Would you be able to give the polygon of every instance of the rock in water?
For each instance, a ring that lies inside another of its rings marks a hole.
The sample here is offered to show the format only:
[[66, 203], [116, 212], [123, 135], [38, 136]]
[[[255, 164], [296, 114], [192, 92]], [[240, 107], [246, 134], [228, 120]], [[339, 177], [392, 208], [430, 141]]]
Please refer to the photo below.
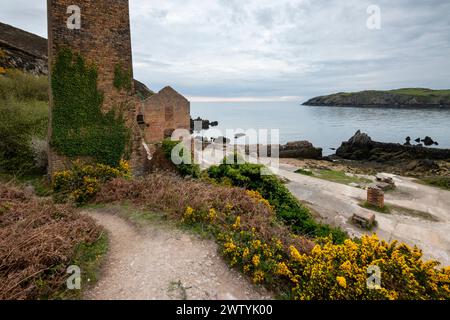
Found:
[[305, 141], [295, 141], [293, 142], [289, 142], [285, 145], [280, 146], [280, 158], [293, 158], [314, 159], [322, 159], [322, 148], [315, 148], [311, 142]]
[[426, 146], [430, 146], [435, 144], [435, 143], [431, 137], [427, 136], [422, 140], [421, 140], [424, 144]]
[[406, 137], [406, 141], [404, 145], [407, 146], [411, 146], [411, 142], [410, 144], [411, 138], [409, 137], [410, 136]]

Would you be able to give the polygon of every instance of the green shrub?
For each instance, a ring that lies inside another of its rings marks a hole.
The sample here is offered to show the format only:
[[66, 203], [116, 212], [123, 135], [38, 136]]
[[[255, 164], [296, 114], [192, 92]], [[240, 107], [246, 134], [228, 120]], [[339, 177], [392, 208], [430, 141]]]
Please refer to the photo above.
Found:
[[208, 169], [209, 177], [220, 183], [230, 184], [259, 192], [274, 207], [278, 217], [292, 227], [293, 232], [314, 237], [326, 237], [331, 234], [335, 243], [342, 243], [347, 237], [345, 233], [339, 229], [330, 227], [330, 226], [318, 223], [312, 218], [308, 209], [301, 205], [299, 201], [294, 197], [283, 183], [274, 175], [261, 175], [262, 165], [246, 163], [242, 164], [227, 164], [226, 158], [223, 164], [217, 166], [213, 166]]
[[31, 173], [43, 169], [37, 166], [34, 151], [32, 147], [32, 141], [34, 137], [41, 140], [45, 139], [47, 131], [48, 119], [48, 104], [47, 99], [48, 81], [46, 77], [38, 77], [26, 74], [22, 72], [13, 70], [8, 70], [5, 76], [0, 76], [0, 115], [0, 172], [13, 174], [18, 176]]
[[23, 100], [48, 101], [48, 77], [44, 76], [36, 76], [17, 70], [11, 70], [11, 69], [6, 72], [4, 76], [0, 76], [0, 100], [3, 99], [13, 98], [17, 100]]
[[34, 136], [43, 140], [47, 132], [48, 115], [48, 106], [46, 102], [36, 101], [37, 100], [21, 101], [11, 97], [7, 99], [0, 99], [0, 162], [0, 172], [11, 173], [16, 175], [27, 174], [39, 170], [31, 143]]
[[55, 199], [61, 201], [73, 200], [76, 204], [84, 204], [94, 197], [100, 189], [101, 185], [107, 181], [116, 178], [124, 177], [127, 178], [131, 177], [130, 169], [128, 163], [122, 160], [117, 168], [113, 168], [109, 166], [101, 164], [90, 165], [86, 165], [78, 161], [74, 161], [71, 170], [67, 170], [56, 173], [53, 177], [53, 187]]
[[[181, 163], [183, 164], [176, 165], [176, 167], [179, 173], [184, 176], [191, 176], [195, 178], [199, 178], [201, 174], [201, 171], [199, 165], [195, 164], [189, 164]], [[172, 156], [172, 152], [175, 147], [181, 143], [178, 141], [173, 141], [169, 139], [165, 139], [162, 144], [162, 148], [167, 159], [171, 160]], [[184, 153], [188, 151], [184, 148], [180, 151], [180, 157], [183, 157]]]

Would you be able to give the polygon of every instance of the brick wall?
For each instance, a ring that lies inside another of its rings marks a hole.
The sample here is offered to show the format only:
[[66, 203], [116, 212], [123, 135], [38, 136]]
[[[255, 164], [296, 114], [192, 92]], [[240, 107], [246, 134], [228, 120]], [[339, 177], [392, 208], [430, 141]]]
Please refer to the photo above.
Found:
[[[48, 0], [48, 12], [49, 60], [50, 78], [52, 66], [58, 53], [61, 48], [69, 48], [74, 52], [81, 54], [87, 61], [95, 64], [98, 68], [98, 87], [104, 94], [103, 111], [108, 111], [117, 106], [126, 106], [126, 117], [128, 126], [133, 130], [133, 153], [131, 161], [134, 171], [139, 172], [143, 161], [143, 151], [140, 142], [139, 130], [136, 128], [135, 121], [137, 115], [136, 100], [134, 96], [134, 87], [129, 93], [123, 90], [119, 92], [113, 85], [115, 67], [119, 64], [124, 69], [132, 71], [132, 56], [128, 0]], [[66, 23], [69, 16], [66, 9], [71, 5], [78, 5], [81, 10], [81, 30], [69, 30]], [[49, 149], [49, 173], [51, 174], [67, 166], [68, 161], [62, 156], [58, 155], [53, 151]], [[50, 104], [52, 107], [52, 97], [50, 93]], [[51, 125], [48, 132], [51, 137]]]

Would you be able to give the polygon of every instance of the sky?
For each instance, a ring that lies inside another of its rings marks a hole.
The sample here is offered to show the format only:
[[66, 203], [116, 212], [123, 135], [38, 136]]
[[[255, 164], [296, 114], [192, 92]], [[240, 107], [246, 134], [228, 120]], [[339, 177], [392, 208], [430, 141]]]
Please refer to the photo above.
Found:
[[[303, 101], [312, 97], [336, 92], [409, 87], [424, 87], [438, 89], [450, 89], [450, 1], [445, 0], [202, 0], [130, 0], [134, 76], [156, 92], [169, 84], [192, 101]], [[0, 21], [46, 37], [46, 0], [0, 0]], [[374, 4], [379, 11], [372, 11]]]

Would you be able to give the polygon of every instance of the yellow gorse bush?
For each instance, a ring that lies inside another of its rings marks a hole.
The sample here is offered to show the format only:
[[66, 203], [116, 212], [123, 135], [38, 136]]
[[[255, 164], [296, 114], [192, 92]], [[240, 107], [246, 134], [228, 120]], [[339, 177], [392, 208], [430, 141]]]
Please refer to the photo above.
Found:
[[216, 220], [217, 216], [217, 211], [213, 208], [209, 209], [208, 212], [198, 211], [194, 210], [192, 207], [188, 206], [183, 214], [182, 218], [182, 222], [185, 223], [192, 223], [190, 224], [203, 222], [206, 223], [212, 223]]
[[[417, 247], [412, 248], [405, 244], [399, 244], [395, 241], [391, 243], [380, 241], [376, 235], [371, 236], [363, 236], [359, 242], [347, 240], [341, 245], [334, 245], [330, 239], [323, 244], [316, 246], [310, 255], [300, 254], [295, 249], [291, 247], [291, 257], [287, 266], [292, 273], [288, 275], [294, 286], [292, 290], [295, 298], [300, 299], [435, 299], [450, 299], [450, 274], [444, 269], [436, 269], [439, 263], [435, 261], [423, 262], [422, 253]], [[370, 289], [367, 284], [367, 280], [370, 275], [368, 272], [371, 267], [379, 268], [381, 285], [379, 289]]]
[[114, 178], [127, 178], [131, 177], [131, 173], [129, 165], [127, 161], [121, 161], [119, 167], [115, 168], [102, 164], [88, 165], [78, 161], [74, 161], [71, 170], [66, 170], [58, 172], [53, 176], [53, 187], [56, 196], [62, 200], [71, 199], [77, 203], [81, 204], [86, 202], [94, 197], [100, 189], [102, 183], [103, 183]]
[[272, 212], [273, 210], [273, 208], [268, 200], [263, 197], [258, 191], [248, 190], [246, 190], [247, 195], [258, 203], [259, 203], [265, 206], [271, 210]]
[[[183, 215], [183, 221], [187, 223], [210, 223], [220, 246], [220, 251], [230, 265], [240, 269], [256, 284], [262, 284], [275, 289], [285, 297], [300, 300], [340, 300], [345, 299], [358, 300], [433, 299], [450, 299], [450, 267], [438, 269], [439, 263], [435, 261], [424, 261], [421, 250], [402, 243], [381, 241], [376, 235], [367, 236], [354, 240], [346, 240], [341, 244], [334, 244], [331, 238], [317, 239], [314, 247], [301, 251], [291, 244], [295, 237], [281, 240], [275, 237], [269, 238], [253, 228], [249, 228], [246, 223], [241, 223], [241, 216], [232, 212], [233, 204], [228, 204], [219, 212], [212, 208], [208, 210], [195, 210], [191, 207], [187, 207]], [[380, 283], [372, 287], [368, 281], [374, 268], [380, 271]], [[247, 191], [247, 195], [259, 203], [266, 205], [259, 193]]]
[[[374, 299], [392, 300], [399, 299], [450, 299], [450, 268], [438, 269], [439, 262], [433, 261], [422, 261], [422, 252], [417, 247], [411, 248], [405, 244], [381, 242], [376, 235], [363, 237], [359, 240], [347, 240], [341, 245], [333, 244], [332, 239], [323, 239], [314, 248], [310, 254], [302, 254], [293, 245], [285, 252], [282, 244], [277, 238], [269, 243], [262, 241], [254, 230], [250, 231], [236, 231], [232, 226], [229, 231], [219, 234], [218, 240], [222, 245], [222, 253], [233, 266], [239, 266], [244, 273], [250, 276], [255, 283], [264, 283], [289, 294], [293, 299], [306, 300], [324, 299], [330, 300], [353, 299], [357, 300]], [[370, 289], [367, 282], [370, 275], [368, 271], [371, 266], [375, 266], [381, 270], [381, 286], [377, 289]]]

